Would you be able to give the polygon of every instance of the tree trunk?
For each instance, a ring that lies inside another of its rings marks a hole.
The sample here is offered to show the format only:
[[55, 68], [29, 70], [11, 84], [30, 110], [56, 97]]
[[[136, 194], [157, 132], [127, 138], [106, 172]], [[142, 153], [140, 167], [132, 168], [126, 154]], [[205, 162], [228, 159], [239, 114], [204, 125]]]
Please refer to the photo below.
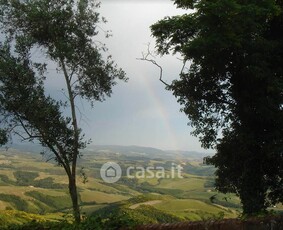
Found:
[[75, 220], [76, 223], [80, 223], [81, 221], [80, 210], [78, 202], [78, 195], [76, 183], [76, 179], [75, 176], [71, 175], [69, 178], [69, 192], [71, 197], [73, 209], [73, 213]]
[[242, 170], [243, 172], [242, 185], [240, 196], [243, 206], [243, 213], [248, 215], [252, 215], [262, 213], [260, 212], [265, 212], [267, 207], [266, 196], [268, 189], [265, 182], [264, 175], [265, 174], [262, 168], [265, 161], [261, 160], [266, 158], [261, 152], [259, 147], [253, 146], [252, 148], [254, 151], [251, 156], [246, 156], [250, 159], [245, 162], [245, 166]]
[[[255, 184], [255, 183], [251, 182], [251, 184], [244, 186], [246, 187], [242, 190], [240, 195], [241, 201], [243, 205], [243, 213], [247, 215], [252, 215], [266, 212], [266, 207], [267, 209], [266, 202], [266, 189], [261, 187], [260, 181], [258, 185]], [[255, 182], [259, 180], [259, 178], [257, 178], [253, 177], [253, 178]]]
[[61, 56], [60, 60], [65, 78], [66, 83], [68, 92], [70, 105], [71, 109], [72, 119], [72, 123], [74, 130], [74, 139], [73, 148], [74, 150], [72, 158], [72, 163], [71, 174], [67, 176], [69, 176], [69, 190], [72, 201], [73, 206], [73, 210], [74, 216], [76, 223], [80, 223], [81, 219], [80, 215], [80, 211], [78, 203], [78, 195], [76, 183], [76, 168], [77, 158], [79, 154], [79, 130], [77, 122], [76, 112], [74, 91], [72, 90], [71, 81], [71, 77], [69, 77], [64, 61], [64, 60]]

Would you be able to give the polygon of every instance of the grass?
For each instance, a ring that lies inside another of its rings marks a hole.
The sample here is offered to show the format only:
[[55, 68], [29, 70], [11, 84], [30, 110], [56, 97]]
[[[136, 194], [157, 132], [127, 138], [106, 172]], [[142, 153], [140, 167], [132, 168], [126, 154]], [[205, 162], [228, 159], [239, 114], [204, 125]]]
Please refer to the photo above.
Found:
[[142, 183], [146, 182], [151, 185], [154, 186], [158, 185], [159, 183], [159, 179], [157, 178], [141, 178], [137, 180], [140, 182], [138, 183]]
[[45, 218], [40, 215], [30, 214], [26, 214], [28, 213], [13, 210], [10, 210], [6, 211], [0, 211], [0, 225], [1, 227], [5, 227], [12, 224], [21, 224], [29, 222], [35, 219], [39, 222], [44, 221], [45, 221]]
[[204, 201], [209, 201], [209, 198], [214, 195], [215, 195], [216, 192], [203, 191], [199, 191], [195, 190], [197, 191], [186, 191], [183, 195], [183, 196], [188, 198], [190, 199], [194, 199]]
[[81, 210], [83, 214], [89, 215], [93, 213], [94, 212], [106, 207], [108, 205], [106, 204], [99, 204], [95, 205], [84, 205]]
[[173, 211], [173, 212], [181, 210], [188, 210], [192, 211], [203, 210], [209, 211], [207, 212], [217, 213], [222, 210], [217, 207], [207, 204], [201, 201], [190, 199], [174, 199], [170, 200], [166, 200], [162, 202], [155, 205], [155, 207], [160, 209]]
[[202, 201], [190, 199], [173, 199], [171, 200], [166, 200], [161, 202], [154, 205], [153, 206], [158, 209], [165, 211], [168, 211], [175, 214], [175, 215], [183, 217], [192, 220], [197, 220], [206, 219], [205, 217], [209, 218], [210, 217], [215, 216], [222, 212], [224, 213], [225, 217], [236, 217], [236, 214], [218, 206], [208, 204]]
[[5, 210], [9, 207], [11, 207], [11, 204], [9, 202], [1, 201], [0, 199], [0, 211], [3, 210]]
[[80, 187], [85, 189], [92, 190], [94, 189], [102, 192], [109, 193], [117, 193], [121, 192], [117, 189], [113, 187], [100, 183], [102, 181], [97, 179], [91, 178], [89, 176], [88, 181], [88, 182], [84, 184], [79, 182]]
[[[82, 214], [90, 215], [94, 212], [97, 213], [104, 212], [106, 215], [104, 221], [109, 221], [122, 226], [130, 221], [133, 223], [155, 223], [175, 221], [192, 220], [222, 219], [222, 217], [231, 218], [237, 217], [237, 211], [240, 204], [239, 198], [232, 194], [225, 195], [215, 192], [213, 182], [214, 178], [203, 174], [194, 175], [189, 170], [184, 174], [185, 178], [166, 179], [149, 178], [143, 179], [129, 180], [123, 177], [118, 183], [110, 184], [104, 183], [99, 176], [100, 165], [111, 160], [106, 156], [95, 161], [93, 155], [87, 155], [91, 158], [84, 161], [85, 171], [88, 176], [88, 182], [84, 184], [79, 176], [80, 165], [78, 168], [78, 188], [80, 193]], [[0, 229], [4, 224], [15, 223], [25, 223], [35, 219], [39, 221], [53, 221], [64, 220], [63, 214], [56, 212], [72, 213], [71, 204], [67, 188], [49, 189], [30, 186], [20, 186], [16, 185], [16, 179], [13, 172], [27, 170], [25, 171], [34, 172], [38, 174], [34, 181], [41, 180], [50, 177], [54, 179], [54, 183], [67, 184], [68, 181], [63, 169], [51, 163], [42, 162], [40, 157], [32, 158], [31, 154], [20, 153], [4, 154], [0, 154], [0, 162], [4, 159], [11, 162], [8, 167], [1, 167], [0, 171], [0, 175], [6, 175], [12, 183], [6, 183], [0, 179], [0, 193], [8, 194], [10, 198], [16, 196], [19, 202], [23, 200], [27, 202], [26, 207], [26, 211], [34, 213], [41, 213], [45, 215], [30, 214], [13, 210], [6, 210], [5, 209], [17, 208], [17, 204], [10, 199], [0, 200], [0, 210], [6, 211], [0, 211]], [[156, 164], [170, 165], [169, 163], [161, 160], [146, 162], [139, 161], [133, 162], [124, 159], [119, 162], [125, 166], [131, 164], [144, 166], [147, 164], [152, 166]], [[200, 162], [190, 162], [195, 172], [203, 170], [199, 165]], [[114, 207], [119, 207], [118, 211], [113, 213], [111, 217], [107, 216]], [[275, 209], [279, 211], [283, 211], [283, 206], [278, 205]], [[215, 204], [211, 203], [210, 197], [215, 196]], [[171, 172], [167, 170], [166, 175]], [[97, 219], [92, 223], [97, 223]], [[136, 207], [132, 209], [129, 207]]]
[[16, 182], [16, 178], [15, 178], [12, 170], [8, 170], [8, 169], [5, 170], [1, 169], [0, 171], [0, 175], [5, 175], [11, 180], [15, 182]]
[[27, 201], [18, 196], [9, 194], [6, 194], [0, 193], [0, 200], [5, 201], [3, 202], [8, 202], [13, 205], [12, 206], [18, 210], [24, 211], [28, 211], [28, 205]]
[[[40, 223], [49, 222], [56, 222], [65, 220], [70, 220], [70, 217], [66, 216], [62, 213], [57, 213], [42, 215], [27, 213], [22, 211], [12, 210], [8, 210], [4, 211], [0, 211], [0, 228], [2, 229], [13, 224], [13, 225], [18, 224], [16, 225], [20, 225], [31, 222], [35, 220]], [[20, 228], [15, 228], [18, 229]]]
[[[90, 158], [85, 161], [85, 171], [88, 176], [88, 182], [84, 184], [78, 175], [78, 186], [82, 203], [82, 212], [89, 214], [95, 211], [109, 207], [113, 204], [120, 203], [124, 204], [128, 202], [128, 206], [146, 202], [152, 200], [161, 200], [160, 203], [149, 202], [152, 205], [144, 210], [151, 210], [151, 207], [158, 209], [158, 211], [169, 212], [183, 219], [196, 220], [214, 218], [218, 218], [220, 212], [224, 213], [225, 217], [235, 217], [237, 208], [228, 206], [235, 205], [239, 205], [240, 201], [235, 195], [231, 194], [226, 195], [217, 193], [210, 183], [206, 183], [214, 178], [186, 173], [185, 178], [165, 179], [150, 178], [133, 180], [123, 180], [123, 177], [118, 183], [110, 184], [105, 183], [100, 179], [99, 172], [99, 165], [111, 160], [106, 155], [94, 161], [95, 155], [86, 155]], [[0, 180], [0, 193], [14, 195], [27, 202], [27, 208], [29, 212], [40, 213], [54, 212], [60, 209], [67, 213], [71, 213], [68, 197], [68, 188], [54, 189], [47, 189], [30, 186], [18, 186], [6, 183]], [[54, 179], [54, 183], [67, 184], [67, 177], [62, 168], [57, 166], [52, 163], [47, 163], [42, 160], [40, 156], [22, 153], [17, 153], [12, 151], [12, 153], [8, 152], [0, 153], [0, 161], [4, 159], [12, 163], [7, 167], [1, 167], [0, 174], [8, 177], [10, 181], [17, 182], [13, 172], [26, 170], [38, 173], [38, 176], [33, 180], [35, 181], [51, 177]], [[141, 161], [133, 162], [134, 165], [143, 165], [166, 164], [166, 162], [161, 160], [152, 160], [146, 163]], [[10, 201], [0, 201], [0, 210], [3, 210], [17, 207]], [[210, 202], [210, 197], [216, 195], [217, 201], [215, 205]], [[131, 161], [121, 160], [121, 164], [130, 165]], [[190, 163], [195, 167], [200, 167], [198, 161]], [[283, 206], [277, 206], [276, 210], [283, 210]], [[77, 171], [79, 176], [80, 165]], [[170, 173], [167, 169], [166, 174]], [[54, 214], [55, 218], [58, 215]]]
[[178, 189], [186, 191], [194, 190], [203, 191], [204, 189], [204, 184], [206, 180], [206, 178], [202, 177], [195, 177], [190, 176], [190, 177], [183, 179], [179, 178], [171, 179], [162, 179], [158, 185], [155, 187], [161, 188], [165, 188], [169, 189], [171, 188]]
[[31, 192], [26, 192], [25, 196], [26, 195], [47, 205], [51, 207], [55, 210], [65, 209], [66, 208], [71, 207], [71, 200], [68, 194], [65, 194], [61, 196], [53, 196], [49, 194], [45, 194], [37, 191], [29, 191]]
[[110, 194], [97, 191], [85, 190], [80, 193], [82, 201], [86, 203], [94, 202], [98, 204], [111, 203], [117, 202], [122, 200], [126, 200], [130, 198], [129, 197], [118, 194]]

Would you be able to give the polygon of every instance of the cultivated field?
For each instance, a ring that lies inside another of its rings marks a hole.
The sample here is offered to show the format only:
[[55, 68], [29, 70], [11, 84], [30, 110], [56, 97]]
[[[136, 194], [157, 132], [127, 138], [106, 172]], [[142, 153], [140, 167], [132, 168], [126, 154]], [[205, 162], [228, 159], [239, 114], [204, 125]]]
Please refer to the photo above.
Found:
[[[132, 155], [128, 150], [124, 155], [120, 148], [118, 154], [112, 149], [108, 150], [104, 148], [100, 150], [88, 150], [81, 161], [78, 170], [79, 176], [82, 171], [87, 175], [86, 183], [83, 177], [78, 177], [78, 185], [80, 193], [80, 202], [83, 213], [87, 214], [103, 212], [114, 205], [128, 209], [139, 210], [147, 206], [168, 214], [186, 220], [200, 220], [214, 218], [230, 218], [237, 217], [241, 208], [239, 199], [233, 194], [221, 194], [214, 190], [214, 169], [210, 166], [202, 165], [201, 159], [188, 159], [179, 155], [177, 160], [167, 154], [164, 160], [157, 157], [151, 151], [150, 156], [143, 153], [142, 157], [136, 151]], [[0, 223], [5, 212], [11, 212], [17, 210], [35, 214], [51, 215], [59, 217], [71, 212], [71, 202], [68, 193], [67, 179], [62, 168], [51, 162], [46, 162], [44, 157], [35, 152], [23, 152], [18, 150], [11, 149], [0, 151], [0, 211]], [[100, 166], [109, 161], [117, 162], [124, 171], [128, 166], [137, 167], [164, 167], [166, 178], [129, 178], [124, 175], [117, 183], [107, 184], [100, 177]], [[169, 178], [172, 162], [183, 165], [183, 178]], [[277, 206], [276, 210], [281, 210], [283, 206]]]

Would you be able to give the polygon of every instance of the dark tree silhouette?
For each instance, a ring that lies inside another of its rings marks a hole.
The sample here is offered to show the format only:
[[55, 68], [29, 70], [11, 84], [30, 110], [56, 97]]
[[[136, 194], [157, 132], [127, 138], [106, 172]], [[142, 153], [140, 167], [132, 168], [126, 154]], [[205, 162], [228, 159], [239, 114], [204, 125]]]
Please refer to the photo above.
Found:
[[195, 129], [193, 134], [200, 137], [203, 148], [213, 148], [217, 150], [216, 155], [210, 159], [210, 163], [217, 167], [216, 176], [216, 186], [222, 192], [235, 192], [240, 196], [243, 206], [244, 213], [251, 214], [266, 210], [269, 205], [283, 201], [283, 77], [283, 1], [269, 0], [256, 1], [230, 0], [175, 0], [174, 2], [177, 6], [188, 10], [188, 14], [164, 18], [151, 27], [153, 36], [157, 39], [156, 46], [159, 54], [180, 53], [185, 61], [190, 65], [188, 70], [184, 69], [178, 79], [167, 85], [167, 89], [172, 90], [178, 101], [183, 107], [183, 112], [188, 116], [190, 123]]

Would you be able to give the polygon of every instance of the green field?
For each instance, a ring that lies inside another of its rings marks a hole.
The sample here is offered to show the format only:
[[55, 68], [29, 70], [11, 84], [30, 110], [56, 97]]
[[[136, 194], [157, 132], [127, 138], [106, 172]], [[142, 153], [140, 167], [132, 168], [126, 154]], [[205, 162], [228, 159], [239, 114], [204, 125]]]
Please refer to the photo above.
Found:
[[[157, 222], [145, 214], [155, 212], [154, 216], [163, 216], [167, 220], [195, 220], [227, 218], [237, 217], [241, 208], [239, 199], [233, 194], [221, 194], [214, 190], [214, 177], [210, 174], [214, 169], [202, 165], [201, 160], [188, 160], [179, 158], [174, 162], [183, 164], [185, 169], [184, 178], [166, 178], [170, 173], [170, 166], [174, 158], [165, 161], [148, 158], [142, 159], [139, 155], [137, 159], [120, 154], [119, 155], [109, 152], [99, 151], [95, 152], [88, 152], [81, 161], [77, 171], [79, 176], [81, 167], [84, 167], [84, 172], [88, 175], [87, 182], [83, 183], [83, 178], [78, 177], [78, 186], [80, 194], [80, 201], [82, 212], [88, 215], [92, 213], [108, 213], [113, 204], [134, 216], [142, 216], [144, 222]], [[6, 217], [15, 214], [16, 210], [35, 215], [44, 214], [41, 218], [54, 219], [54, 216], [59, 218], [63, 215], [72, 213], [71, 202], [68, 194], [67, 179], [62, 168], [51, 162], [47, 162], [38, 154], [25, 152], [9, 149], [0, 153], [0, 227]], [[165, 168], [165, 178], [128, 178], [124, 175], [117, 183], [109, 184], [102, 181], [99, 174], [101, 165], [109, 161], [119, 162], [123, 169], [129, 166], [139, 167], [154, 166], [161, 166]], [[21, 217], [19, 221], [16, 217], [14, 222], [24, 222], [29, 218]], [[281, 211], [283, 206], [278, 205], [275, 209]]]

